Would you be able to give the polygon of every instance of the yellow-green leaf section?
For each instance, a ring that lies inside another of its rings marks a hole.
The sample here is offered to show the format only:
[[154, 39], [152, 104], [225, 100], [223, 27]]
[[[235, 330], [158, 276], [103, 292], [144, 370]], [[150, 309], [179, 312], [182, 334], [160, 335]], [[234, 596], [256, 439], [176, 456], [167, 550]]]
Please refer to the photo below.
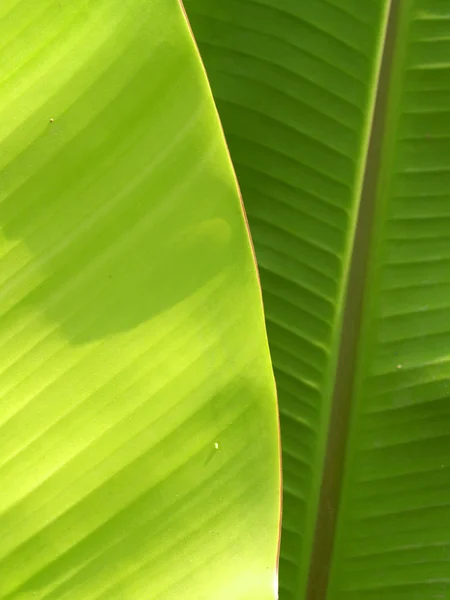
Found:
[[208, 84], [183, 13], [176, 0], [3, 0], [0, 7], [0, 594], [1, 600], [213, 600], [270, 600], [274, 599], [279, 520], [279, 466], [276, 400], [255, 267], [235, 181]]

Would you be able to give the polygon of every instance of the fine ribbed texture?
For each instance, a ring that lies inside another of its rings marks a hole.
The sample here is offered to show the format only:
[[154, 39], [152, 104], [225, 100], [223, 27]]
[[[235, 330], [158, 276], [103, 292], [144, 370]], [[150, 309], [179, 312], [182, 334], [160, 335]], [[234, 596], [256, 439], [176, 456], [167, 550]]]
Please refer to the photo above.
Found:
[[261, 0], [185, 0], [185, 5], [206, 67], [240, 185], [254, 243], [261, 276], [268, 333], [280, 404], [283, 459], [283, 523], [280, 566], [280, 600], [301, 599], [305, 590], [317, 512], [340, 329], [343, 298], [363, 174], [374, 98], [380, 35], [386, 3], [382, 1], [341, 0], [337, 1]]
[[377, 214], [360, 351], [360, 362], [354, 399], [355, 406], [347, 456], [347, 468], [335, 551], [333, 575], [327, 600], [434, 600], [448, 598], [450, 583], [450, 217], [450, 3], [437, 0], [416, 0], [401, 4], [393, 65], [377, 206]]

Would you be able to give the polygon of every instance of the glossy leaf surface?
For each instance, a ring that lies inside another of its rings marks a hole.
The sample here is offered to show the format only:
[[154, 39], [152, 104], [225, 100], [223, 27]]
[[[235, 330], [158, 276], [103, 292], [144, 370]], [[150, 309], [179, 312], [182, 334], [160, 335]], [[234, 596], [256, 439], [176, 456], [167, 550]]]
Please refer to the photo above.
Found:
[[273, 599], [279, 523], [279, 467], [276, 401], [256, 272], [235, 180], [207, 82], [182, 10], [176, 0], [75, 0], [68, 2], [5, 0], [0, 5], [0, 357], [0, 595], [1, 600], [188, 599], [196, 600]]

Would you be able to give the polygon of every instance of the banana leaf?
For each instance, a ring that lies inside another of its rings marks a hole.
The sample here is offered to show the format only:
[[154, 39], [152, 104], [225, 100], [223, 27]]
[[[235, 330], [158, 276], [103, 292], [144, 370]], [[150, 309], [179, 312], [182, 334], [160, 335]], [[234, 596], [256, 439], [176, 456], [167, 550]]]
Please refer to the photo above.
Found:
[[440, 0], [184, 0], [203, 57], [243, 195], [260, 269], [269, 339], [280, 403], [284, 498], [280, 569], [280, 600], [430, 600], [450, 598], [450, 332], [450, 2]]
[[177, 598], [196, 600], [270, 600], [275, 597], [280, 505], [279, 441], [275, 391], [256, 269], [236, 182], [209, 86], [182, 8], [176, 0], [3, 0], [0, 7], [0, 598], [4, 600], [166, 600]]

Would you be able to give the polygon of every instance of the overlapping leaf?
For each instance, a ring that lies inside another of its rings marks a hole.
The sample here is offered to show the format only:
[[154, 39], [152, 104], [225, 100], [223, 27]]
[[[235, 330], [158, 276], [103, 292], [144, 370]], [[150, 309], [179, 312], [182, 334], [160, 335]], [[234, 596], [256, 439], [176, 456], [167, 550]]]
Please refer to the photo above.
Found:
[[71, 2], [6, 0], [0, 4], [0, 373], [0, 596], [1, 600], [186, 599], [273, 599], [279, 520], [279, 462], [275, 396], [255, 268], [233, 174], [204, 72], [180, 7], [176, 0], [76, 0]]

